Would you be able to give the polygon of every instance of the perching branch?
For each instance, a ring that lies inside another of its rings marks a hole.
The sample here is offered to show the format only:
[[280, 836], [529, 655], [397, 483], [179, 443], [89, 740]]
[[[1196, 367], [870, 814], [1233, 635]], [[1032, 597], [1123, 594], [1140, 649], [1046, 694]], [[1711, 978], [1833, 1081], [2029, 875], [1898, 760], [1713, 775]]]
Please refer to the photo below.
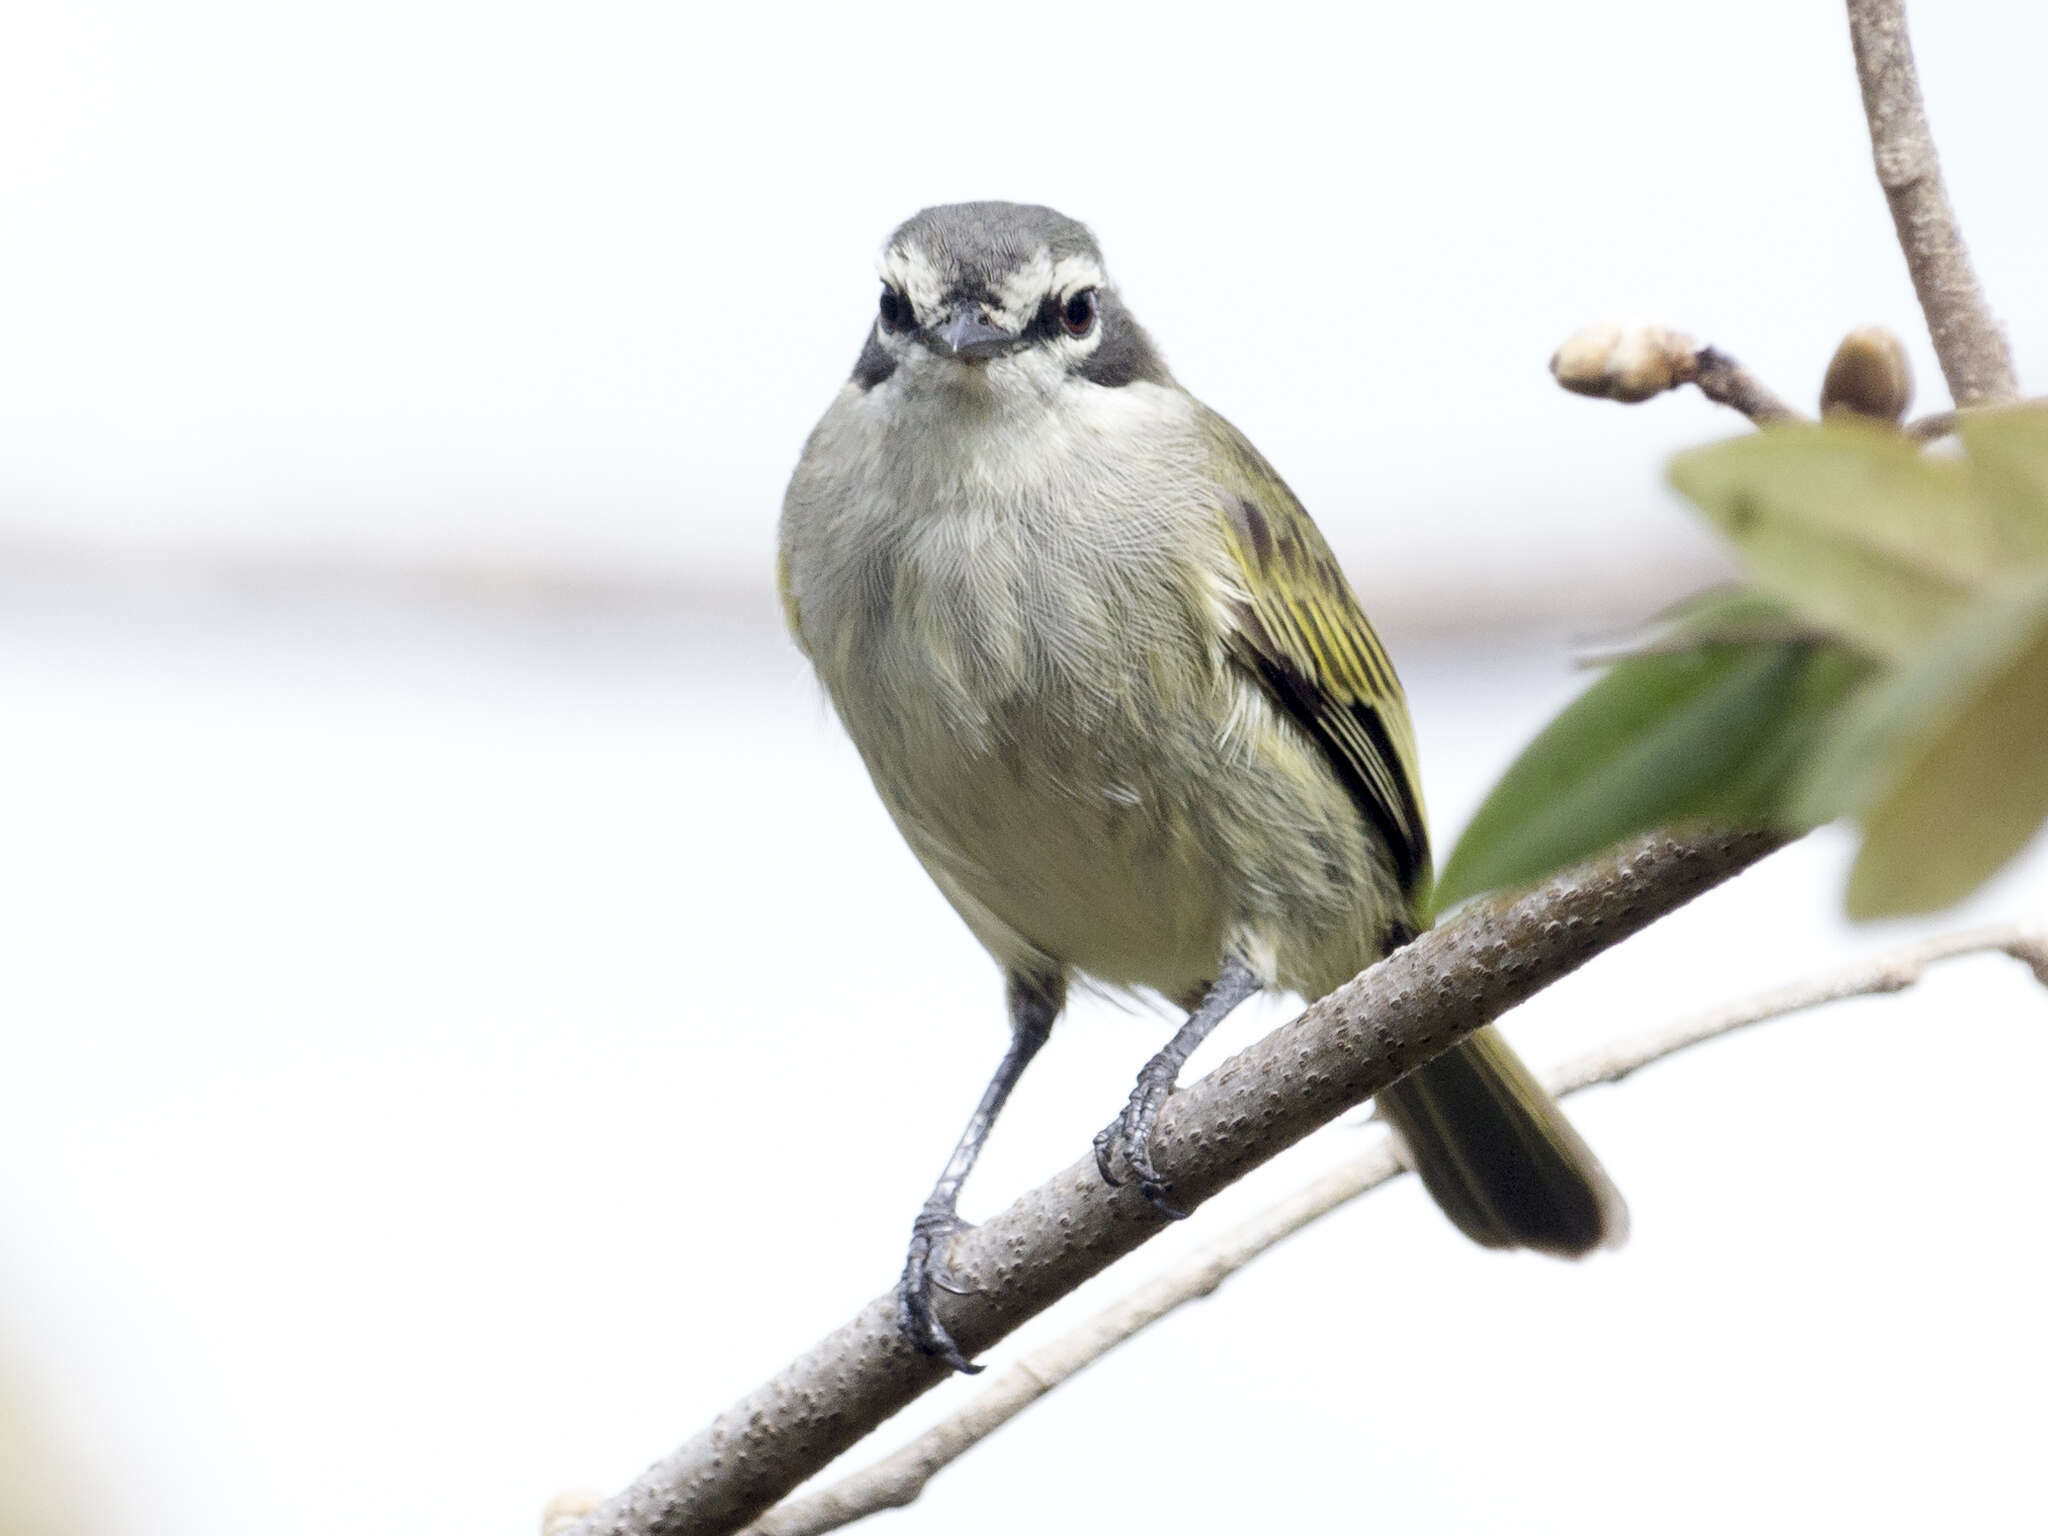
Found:
[[912, 1503], [937, 1473], [1047, 1393], [1130, 1338], [1182, 1306], [1212, 1293], [1224, 1280], [1279, 1241], [1407, 1170], [1391, 1137], [1382, 1134], [1360, 1154], [1294, 1192], [1054, 1342], [1025, 1355], [991, 1380], [966, 1406], [890, 1455], [834, 1484], [778, 1506], [746, 1530], [745, 1536], [811, 1536], [848, 1525], [872, 1513]]
[[[834, 1484], [780, 1505], [747, 1529], [745, 1536], [821, 1536], [877, 1512], [911, 1504], [937, 1473], [1067, 1379], [1183, 1305], [1210, 1295], [1229, 1276], [1290, 1235], [1408, 1171], [1391, 1137], [1381, 1136], [1353, 1157], [1272, 1205], [1060, 1338], [1013, 1363], [964, 1407], [891, 1454]], [[1913, 985], [1940, 961], [1985, 953], [2004, 953], [2027, 964], [2043, 987], [2048, 987], [2048, 934], [2014, 925], [1940, 936], [1742, 1001], [1723, 1009], [1589, 1053], [1547, 1075], [1546, 1086], [1560, 1098], [1598, 1084], [1619, 1082], [1644, 1066], [1745, 1027], [1855, 996], [1897, 992]]]
[[1846, 0], [1850, 32], [1876, 169], [1939, 362], [1955, 403], [1961, 407], [2014, 399], [2019, 389], [2006, 341], [1980, 289], [1943, 183], [1919, 85], [1901, 0]]
[[[1198, 1203], [1548, 985], [1781, 845], [1775, 835], [1744, 832], [1684, 842], [1665, 834], [1643, 838], [1504, 904], [1477, 903], [1392, 955], [1170, 1099], [1152, 1142], [1157, 1161], [1178, 1194]], [[577, 1536], [717, 1536], [740, 1529], [906, 1404], [952, 1374], [903, 1340], [890, 1290], [576, 1526]], [[1160, 1230], [1166, 1222], [1135, 1187], [1105, 1186], [1091, 1152], [956, 1243], [951, 1258], [967, 1293], [940, 1299], [945, 1323], [966, 1351], [979, 1354]]]

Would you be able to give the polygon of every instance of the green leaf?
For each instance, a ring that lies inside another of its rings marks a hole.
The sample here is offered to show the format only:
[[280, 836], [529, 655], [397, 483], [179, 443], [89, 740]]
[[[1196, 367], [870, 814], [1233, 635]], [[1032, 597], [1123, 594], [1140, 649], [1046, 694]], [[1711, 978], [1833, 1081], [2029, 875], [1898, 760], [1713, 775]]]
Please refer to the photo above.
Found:
[[1794, 802], [1803, 816], [1817, 820], [1852, 809], [1860, 814], [1865, 838], [1848, 883], [1849, 915], [1862, 919], [1932, 912], [1965, 898], [2024, 847], [2048, 816], [2048, 580], [2039, 579], [1979, 608], [1919, 662], [1872, 689], [1844, 716], [1817, 753]]
[[1679, 455], [1671, 465], [1670, 480], [1738, 546], [1759, 585], [1820, 625], [1878, 656], [1910, 658], [1965, 611], [1982, 585], [2010, 558], [1999, 531], [2000, 515], [1961, 463], [1924, 455], [1913, 442], [1875, 424], [1840, 418], [1818, 425], [1788, 425]]
[[2048, 407], [2032, 405], [2008, 409], [1965, 412], [1956, 427], [1979, 485], [1995, 507], [2005, 544], [2019, 560], [2048, 561]]
[[1871, 674], [1871, 663], [1847, 649], [1825, 644], [1770, 642], [1714, 645], [1624, 657], [1532, 741], [1489, 795], [1447, 860], [1435, 893], [1437, 910], [1486, 890], [1526, 885], [1641, 831], [1689, 822], [1739, 826], [1790, 826], [1785, 802], [1828, 715]]

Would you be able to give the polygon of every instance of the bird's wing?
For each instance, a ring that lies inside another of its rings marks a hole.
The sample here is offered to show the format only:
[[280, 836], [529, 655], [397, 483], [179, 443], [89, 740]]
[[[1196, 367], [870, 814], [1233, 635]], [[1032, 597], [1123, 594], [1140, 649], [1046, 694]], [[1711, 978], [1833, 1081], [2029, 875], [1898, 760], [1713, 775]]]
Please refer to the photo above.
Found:
[[1212, 473], [1220, 492], [1222, 522], [1244, 586], [1229, 643], [1234, 659], [1323, 747], [1365, 816], [1383, 835], [1404, 888], [1420, 908], [1432, 871], [1413, 731], [1401, 686], [1387, 656], [1322, 535], [1292, 492], [1243, 435], [1211, 412]]

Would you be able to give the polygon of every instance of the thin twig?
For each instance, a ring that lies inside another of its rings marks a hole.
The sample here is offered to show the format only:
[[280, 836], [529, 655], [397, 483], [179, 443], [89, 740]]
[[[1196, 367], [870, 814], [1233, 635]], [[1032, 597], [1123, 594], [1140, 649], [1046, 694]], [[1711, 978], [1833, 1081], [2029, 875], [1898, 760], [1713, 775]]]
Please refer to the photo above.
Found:
[[1585, 327], [1567, 340], [1551, 358], [1550, 368], [1559, 385], [1573, 392], [1635, 404], [1691, 383], [1715, 403], [1735, 409], [1760, 426], [1773, 422], [1802, 419], [1801, 414], [1756, 379], [1738, 360], [1715, 348], [1698, 346], [1687, 334], [1654, 324], [1606, 322]]
[[[1932, 442], [1955, 433], [1964, 419], [1978, 413], [1973, 410], [1946, 410], [1929, 414], [1906, 423], [1901, 430], [1909, 437], [1919, 441]], [[2048, 405], [2048, 397], [2037, 396], [2011, 403], [2016, 407], [2040, 408]]]
[[1936, 936], [1873, 958], [1858, 961], [1826, 974], [1805, 979], [1639, 1037], [1586, 1054], [1561, 1066], [1546, 1079], [1553, 1093], [1565, 1095], [1595, 1084], [1620, 1082], [1644, 1066], [1685, 1049], [1756, 1024], [1853, 997], [1902, 991], [1916, 984], [1932, 966], [1950, 959], [1985, 953], [2003, 953], [2027, 965], [2041, 984], [2048, 988], [2048, 932], [2021, 925], [1999, 925]]
[[1802, 414], [1778, 397], [1751, 374], [1739, 361], [1712, 347], [1703, 347], [1694, 356], [1690, 381], [1710, 400], [1738, 411], [1759, 426], [1778, 421], [1803, 420]]
[[1903, 425], [1901, 430], [1908, 438], [1922, 442], [1933, 442], [1955, 433], [1965, 413], [1961, 411], [1952, 409], [1932, 413], [1915, 419]]
[[[967, 1405], [889, 1455], [838, 1482], [779, 1506], [747, 1529], [746, 1536], [820, 1536], [882, 1510], [911, 1504], [937, 1473], [1054, 1388], [1176, 1309], [1211, 1294], [1224, 1280], [1285, 1238], [1407, 1171], [1392, 1137], [1380, 1137], [1358, 1154], [1272, 1205], [1055, 1341], [1024, 1356], [995, 1378]], [[1645, 1066], [1743, 1028], [1855, 996], [1890, 993], [1910, 987], [1940, 961], [1984, 953], [2005, 953], [2027, 964], [2044, 987], [2048, 987], [2048, 935], [2017, 925], [1948, 934], [1761, 994], [1720, 1010], [1589, 1053], [1548, 1074], [1547, 1087], [1560, 1098], [1598, 1084], [1619, 1082]]]
[[1876, 168], [1940, 365], [1955, 403], [1962, 407], [2016, 398], [2019, 390], [2007, 342], [1979, 287], [1943, 181], [1915, 69], [1902, 0], [1846, 0], [1850, 34]]
[[[1197, 1204], [1522, 1001], [1783, 844], [1775, 834], [1745, 833], [1683, 841], [1663, 834], [1646, 837], [1506, 903], [1478, 902], [1420, 937], [1171, 1098], [1152, 1139], [1156, 1159], [1178, 1194]], [[893, 1291], [882, 1295], [575, 1527], [577, 1536], [715, 1536], [740, 1529], [950, 1372], [902, 1338]], [[946, 1326], [969, 1354], [978, 1354], [1164, 1228], [1165, 1220], [1133, 1185], [1106, 1187], [1091, 1152], [955, 1243], [949, 1258], [965, 1292], [940, 1300]]]

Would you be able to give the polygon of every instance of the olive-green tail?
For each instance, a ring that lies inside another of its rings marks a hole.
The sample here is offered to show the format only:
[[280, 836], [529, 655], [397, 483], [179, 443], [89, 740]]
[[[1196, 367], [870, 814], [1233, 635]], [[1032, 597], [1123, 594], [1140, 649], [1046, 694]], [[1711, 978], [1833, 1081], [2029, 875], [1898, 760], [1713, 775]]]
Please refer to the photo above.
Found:
[[1621, 1194], [1555, 1102], [1495, 1030], [1488, 1027], [1378, 1095], [1379, 1111], [1400, 1135], [1428, 1191], [1451, 1219], [1469, 1238], [1487, 1247], [1524, 1247], [1559, 1256], [1579, 1257], [1599, 1247], [1618, 1245], [1627, 1236], [1628, 1212]]

